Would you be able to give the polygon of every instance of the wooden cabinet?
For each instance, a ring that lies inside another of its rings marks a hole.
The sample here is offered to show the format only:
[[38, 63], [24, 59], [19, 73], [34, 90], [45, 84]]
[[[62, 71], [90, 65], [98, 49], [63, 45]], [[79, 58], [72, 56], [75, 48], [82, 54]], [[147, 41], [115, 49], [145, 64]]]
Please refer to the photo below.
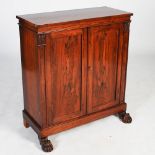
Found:
[[49, 135], [63, 131], [113, 114], [118, 114], [119, 118], [125, 123], [130, 123], [132, 120], [130, 116], [126, 111], [125, 94], [126, 74], [128, 51], [129, 30], [130, 18], [132, 13], [122, 11], [106, 7], [100, 7], [98, 8], [94, 8], [77, 10], [63, 11], [30, 15], [16, 16], [19, 20], [20, 34], [23, 83], [24, 103], [23, 117], [25, 127], [31, 126], [37, 133], [43, 150], [49, 152], [54, 148], [48, 138]]

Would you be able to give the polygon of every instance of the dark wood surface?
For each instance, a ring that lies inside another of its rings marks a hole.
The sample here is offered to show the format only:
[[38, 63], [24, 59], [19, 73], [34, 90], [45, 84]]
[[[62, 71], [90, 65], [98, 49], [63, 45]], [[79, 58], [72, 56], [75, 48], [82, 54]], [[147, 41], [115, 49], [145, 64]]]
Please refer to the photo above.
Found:
[[[24, 101], [24, 109], [23, 114], [25, 127], [31, 127], [35, 130], [39, 137], [40, 143], [44, 151], [48, 152], [52, 150], [53, 146], [47, 138], [49, 135], [63, 131], [113, 114], [118, 114], [120, 119], [125, 123], [130, 123], [132, 120], [130, 116], [126, 111], [125, 95], [126, 75], [127, 69], [128, 47], [130, 20], [131, 13], [121, 11], [105, 7], [99, 7], [101, 8], [86, 9], [71, 11], [67, 11], [51, 13], [47, 13], [32, 15], [18, 16], [20, 29], [21, 53], [23, 85]], [[40, 28], [36, 28], [33, 24], [44, 24], [44, 27]], [[58, 26], [53, 26], [52, 23], [58, 23]], [[67, 21], [67, 25], [63, 23]]]
[[86, 79], [86, 46], [85, 46], [87, 41], [85, 37], [86, 35], [85, 30], [79, 29], [75, 30], [69, 30], [58, 32], [54, 32], [49, 34], [49, 46], [46, 55], [46, 59], [50, 59], [47, 65], [49, 69], [46, 73], [48, 79], [46, 83], [46, 89], [47, 95], [46, 95], [48, 102], [48, 113], [47, 111], [48, 117], [48, 121], [49, 125], [66, 121], [86, 114], [86, 87], [85, 83]]
[[132, 15], [132, 13], [116, 9], [115, 9], [108, 7], [97, 7], [95, 8], [91, 8], [81, 9], [73, 10], [59, 11], [53, 12], [39, 13], [35, 14], [21, 15], [17, 16], [18, 19], [21, 19], [33, 24], [37, 26], [52, 24], [59, 23], [69, 22], [83, 20], [94, 19], [98, 18], [115, 17], [127, 16]]
[[121, 25], [117, 25], [113, 24], [114, 25], [106, 26], [100, 26], [89, 28], [88, 33], [89, 44], [88, 51], [88, 64], [89, 68], [88, 73], [88, 94], [87, 96], [89, 105], [88, 110], [89, 114], [90, 113], [105, 109], [105, 108], [119, 104], [119, 95], [117, 95], [120, 91], [120, 75], [119, 77], [120, 72], [118, 70], [118, 59], [120, 54], [119, 49], [120, 43], [119, 39], [120, 33], [120, 29]]

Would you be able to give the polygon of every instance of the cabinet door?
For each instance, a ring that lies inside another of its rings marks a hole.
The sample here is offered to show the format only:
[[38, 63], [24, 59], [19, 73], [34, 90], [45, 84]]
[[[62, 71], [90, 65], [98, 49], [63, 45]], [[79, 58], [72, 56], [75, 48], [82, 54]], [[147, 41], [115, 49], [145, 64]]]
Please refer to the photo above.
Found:
[[86, 63], [86, 44], [86, 31], [82, 29], [77, 29], [75, 30], [65, 30], [57, 32], [52, 32], [49, 36], [47, 40], [47, 44], [46, 67], [46, 83], [47, 113], [48, 125], [59, 123], [79, 117], [86, 113], [86, 85], [85, 83], [86, 79], [85, 70], [87, 66]]
[[88, 78], [87, 95], [88, 101], [87, 99], [88, 104], [87, 109], [88, 113], [90, 113], [102, 110], [118, 104], [119, 102], [119, 98], [120, 72], [120, 68], [119, 64], [121, 59], [120, 54], [119, 46], [120, 42], [119, 37], [120, 36], [119, 25], [114, 25], [112, 26], [100, 26], [89, 28], [88, 33], [88, 39], [89, 43], [88, 48]]

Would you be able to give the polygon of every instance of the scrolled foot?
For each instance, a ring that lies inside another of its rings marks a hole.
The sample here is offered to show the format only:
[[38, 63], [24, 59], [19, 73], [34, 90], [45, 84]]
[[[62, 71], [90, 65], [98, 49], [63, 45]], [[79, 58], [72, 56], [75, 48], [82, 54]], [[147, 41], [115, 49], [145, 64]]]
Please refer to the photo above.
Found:
[[121, 119], [123, 123], [131, 123], [132, 121], [132, 119], [129, 113], [123, 112], [122, 112], [118, 114], [120, 119]]
[[42, 148], [43, 151], [46, 152], [51, 152], [53, 150], [53, 146], [50, 140], [49, 141], [47, 137], [44, 138], [40, 137], [39, 138], [40, 144]]

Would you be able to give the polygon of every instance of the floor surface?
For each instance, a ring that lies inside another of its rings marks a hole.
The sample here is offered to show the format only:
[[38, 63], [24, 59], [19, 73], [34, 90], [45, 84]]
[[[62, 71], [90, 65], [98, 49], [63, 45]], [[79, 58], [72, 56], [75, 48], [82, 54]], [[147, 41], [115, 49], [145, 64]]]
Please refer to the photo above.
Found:
[[[108, 117], [70, 130], [49, 137], [54, 146], [54, 151], [48, 154], [56, 155], [120, 155], [155, 155], [155, 55], [136, 55], [129, 55], [128, 72], [126, 95], [126, 101], [128, 104], [128, 109], [133, 119], [132, 124], [123, 124], [117, 117], [113, 116]], [[14, 57], [0, 54], [0, 125], [0, 155], [42, 155], [47, 154], [41, 150], [37, 136], [31, 128], [25, 129], [22, 122], [22, 114], [23, 104], [22, 93], [21, 76], [20, 57]]]

